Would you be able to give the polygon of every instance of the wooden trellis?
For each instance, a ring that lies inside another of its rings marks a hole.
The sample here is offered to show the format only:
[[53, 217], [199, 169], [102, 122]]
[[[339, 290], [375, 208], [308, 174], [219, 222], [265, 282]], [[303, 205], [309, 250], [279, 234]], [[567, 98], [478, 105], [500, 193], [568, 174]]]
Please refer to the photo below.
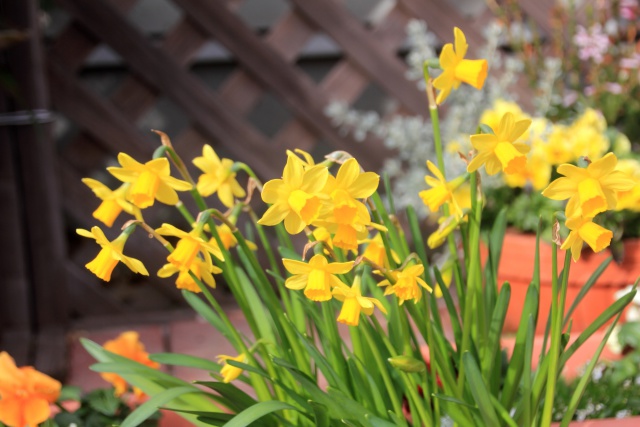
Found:
[[[197, 155], [203, 143], [209, 143], [251, 166], [263, 179], [280, 176], [284, 149], [302, 148], [311, 152], [321, 141], [332, 149], [350, 151], [368, 171], [378, 169], [387, 153], [381, 142], [374, 140], [358, 143], [340, 134], [323, 112], [330, 100], [337, 99], [353, 103], [372, 82], [397, 101], [399, 111], [410, 114], [426, 114], [426, 99], [405, 76], [406, 66], [397, 54], [405, 39], [405, 27], [410, 19], [422, 19], [441, 40], [451, 40], [453, 26], [462, 27], [472, 44], [481, 45], [482, 26], [489, 20], [489, 12], [472, 20], [466, 20], [448, 0], [397, 0], [374, 24], [366, 25], [354, 18], [337, 0], [289, 0], [290, 10], [263, 36], [257, 34], [235, 14], [240, 0], [171, 0], [182, 12], [181, 20], [164, 36], [159, 46], [128, 21], [126, 15], [136, 5], [136, 0], [57, 0], [58, 5], [71, 16], [70, 23], [49, 43], [45, 59], [53, 107], [76, 125], [80, 131], [57, 153], [64, 210], [74, 223], [86, 228], [96, 223], [90, 215], [98, 203], [80, 180], [102, 168], [122, 150], [142, 161], [148, 160], [159, 143], [155, 134], [141, 131], [135, 124], [164, 97], [179, 107], [189, 121], [189, 126], [178, 135], [171, 135], [175, 146], [187, 158]], [[68, 278], [67, 294], [69, 306], [81, 317], [131, 313], [128, 307], [105, 290], [82, 265], [96, 249], [88, 242], [74, 251], [64, 265]], [[79, 77], [89, 56], [99, 44], [106, 44], [122, 58], [130, 73], [109, 97], [102, 97], [82, 84]], [[224, 46], [239, 65], [219, 89], [212, 90], [189, 70], [199, 50], [212, 38]], [[305, 46], [318, 33], [327, 34], [339, 47], [343, 56], [320, 83], [316, 83], [296, 65]], [[274, 96], [291, 112], [292, 119], [270, 139], [256, 130], [247, 117], [266, 94]], [[170, 282], [152, 278], [165, 257], [160, 247], [146, 244], [143, 237], [131, 239], [132, 251], [147, 254], [143, 259], [152, 275], [149, 280], [159, 292], [177, 303], [181, 298]], [[549, 0], [522, 5], [536, 17], [545, 16]]]

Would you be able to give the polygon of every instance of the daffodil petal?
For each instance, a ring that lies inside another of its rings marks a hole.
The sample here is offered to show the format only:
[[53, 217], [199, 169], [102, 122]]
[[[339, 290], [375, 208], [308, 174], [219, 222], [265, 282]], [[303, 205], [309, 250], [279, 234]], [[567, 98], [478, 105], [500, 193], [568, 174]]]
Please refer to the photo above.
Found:
[[158, 201], [171, 206], [175, 205], [179, 202], [179, 198], [175, 190], [169, 186], [162, 180], [158, 183], [158, 188], [155, 197]]

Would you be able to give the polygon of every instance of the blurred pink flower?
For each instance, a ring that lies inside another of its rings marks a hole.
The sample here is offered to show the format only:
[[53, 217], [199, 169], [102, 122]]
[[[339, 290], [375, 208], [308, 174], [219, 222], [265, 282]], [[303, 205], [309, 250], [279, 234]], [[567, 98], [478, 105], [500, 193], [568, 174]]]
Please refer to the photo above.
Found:
[[620, 16], [624, 19], [631, 21], [636, 19], [638, 10], [638, 4], [637, 0], [620, 0], [619, 6], [619, 10]]
[[614, 94], [618, 94], [622, 93], [622, 86], [617, 83], [609, 82], [605, 84], [605, 86], [606, 90], [610, 93]]
[[590, 59], [599, 64], [602, 62], [609, 46], [609, 37], [604, 33], [601, 25], [598, 23], [587, 29], [582, 26], [578, 26], [577, 32], [574, 37], [573, 41], [579, 49], [578, 55], [580, 59], [584, 61]]

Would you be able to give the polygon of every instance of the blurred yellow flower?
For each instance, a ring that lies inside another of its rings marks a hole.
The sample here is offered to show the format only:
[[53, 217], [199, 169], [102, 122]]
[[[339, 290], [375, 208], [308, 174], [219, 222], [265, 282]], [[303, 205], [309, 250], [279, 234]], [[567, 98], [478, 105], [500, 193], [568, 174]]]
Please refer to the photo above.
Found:
[[[120, 334], [116, 339], [105, 342], [103, 346], [105, 350], [130, 359], [136, 362], [154, 369], [159, 368], [159, 363], [150, 360], [149, 355], [145, 350], [144, 344], [139, 341], [139, 334], [134, 331], [128, 331]], [[114, 373], [101, 373], [102, 378], [113, 385], [115, 389], [115, 395], [120, 396], [126, 392], [127, 388], [127, 383], [124, 378]], [[140, 399], [144, 394], [139, 388], [133, 387], [134, 394]]]
[[503, 115], [497, 128], [492, 128], [495, 134], [477, 134], [470, 137], [471, 143], [478, 152], [469, 164], [467, 168], [468, 172], [473, 172], [483, 165], [489, 175], [493, 175], [502, 170], [507, 174], [518, 173], [523, 171], [526, 165], [526, 154], [530, 148], [527, 144], [516, 142], [527, 130], [532, 122], [528, 119], [516, 121], [512, 113], [508, 112]]
[[123, 248], [129, 234], [125, 232], [121, 233], [114, 241], [110, 242], [99, 227], [95, 226], [90, 231], [82, 229], [77, 229], [76, 232], [81, 236], [94, 239], [102, 248], [96, 258], [84, 266], [99, 278], [105, 281], [110, 281], [111, 275], [118, 262], [122, 262], [130, 269], [134, 272], [144, 275], [149, 275], [142, 262], [134, 258], [128, 257], [123, 254]]
[[395, 281], [394, 285], [388, 280], [384, 280], [377, 285], [380, 286], [387, 286], [384, 295], [395, 294], [400, 300], [400, 305], [409, 300], [414, 300], [414, 303], [418, 303], [422, 296], [421, 287], [425, 288], [429, 292], [433, 291], [420, 276], [424, 271], [424, 267], [421, 263], [416, 265], [408, 266], [401, 271], [396, 270], [389, 273]]
[[557, 169], [558, 173], [564, 176], [552, 182], [542, 193], [545, 197], [555, 200], [562, 200], [569, 199], [566, 209], [566, 217], [572, 217], [581, 215], [585, 217], [592, 218], [597, 214], [608, 209], [615, 209], [617, 202], [617, 192], [631, 190], [635, 184], [634, 180], [623, 172], [616, 170], [617, 158], [613, 153], [609, 153], [602, 158], [593, 162], [585, 168], [581, 168], [568, 164], [562, 164]]
[[285, 286], [290, 289], [297, 290], [304, 289], [305, 296], [311, 300], [316, 301], [326, 301], [332, 299], [331, 289], [342, 284], [336, 274], [346, 274], [352, 269], [354, 262], [329, 263], [325, 257], [319, 254], [313, 256], [308, 263], [300, 261], [288, 259], [283, 259], [283, 264], [289, 273], [293, 275], [286, 280]]
[[550, 181], [552, 169], [551, 164], [546, 159], [546, 153], [540, 148], [534, 144], [533, 149], [525, 167], [522, 171], [512, 174], [505, 174], [503, 178], [508, 186], [523, 188], [529, 183], [536, 191], [540, 191], [548, 185]]
[[548, 162], [552, 165], [556, 165], [571, 162], [575, 160], [574, 152], [571, 143], [571, 135], [567, 126], [557, 124], [553, 126], [549, 135], [547, 144], [544, 146]]
[[[388, 268], [390, 264], [387, 255], [380, 232], [378, 233], [371, 239], [365, 239], [360, 243], [367, 243], [367, 246], [362, 254], [363, 257], [369, 260], [378, 266]], [[400, 263], [400, 259], [395, 251], [391, 250], [391, 255], [396, 263]]]
[[[486, 110], [482, 113], [479, 122], [487, 125], [493, 129], [498, 129], [502, 118], [507, 112], [512, 113], [516, 121], [530, 119], [530, 116], [524, 112], [522, 110], [518, 104], [514, 102], [501, 99], [496, 99], [491, 109]], [[528, 136], [528, 132], [524, 132], [520, 139], [526, 139]]]
[[577, 216], [566, 219], [565, 225], [571, 230], [566, 240], [561, 247], [562, 250], [570, 249], [574, 262], [579, 260], [584, 241], [589, 245], [594, 252], [599, 252], [609, 246], [613, 233], [609, 230], [604, 228], [597, 224], [593, 223], [593, 219], [581, 216]]
[[635, 181], [635, 185], [630, 190], [624, 191], [617, 192], [618, 202], [616, 206], [616, 210], [629, 209], [640, 213], [640, 162], [634, 159], [623, 159], [618, 162], [616, 169], [626, 174]]
[[258, 224], [272, 226], [284, 221], [285, 228], [289, 234], [297, 234], [319, 217], [328, 196], [321, 193], [326, 184], [329, 174], [327, 167], [322, 165], [313, 166], [304, 171], [303, 162], [296, 155], [289, 155], [283, 174], [283, 178], [271, 180], [265, 183], [261, 196], [264, 202], [272, 204], [259, 221]]
[[453, 44], [449, 43], [445, 44], [440, 55], [440, 65], [443, 71], [433, 82], [433, 86], [440, 91], [437, 97], [436, 101], [439, 105], [447, 98], [452, 89], [457, 89], [463, 81], [477, 89], [481, 89], [487, 76], [488, 64], [485, 59], [473, 60], [464, 59], [468, 48], [465, 35], [459, 28], [454, 27], [454, 36], [455, 50]]
[[233, 170], [234, 161], [225, 158], [221, 160], [210, 145], [203, 145], [203, 155], [193, 159], [193, 164], [204, 173], [198, 178], [197, 189], [200, 194], [205, 197], [217, 193], [219, 199], [226, 207], [231, 208], [234, 204], [234, 198], [241, 198], [246, 196], [246, 192], [239, 184], [236, 179], [236, 174]]
[[126, 183], [121, 185], [118, 189], [112, 190], [99, 181], [89, 178], [83, 178], [82, 182], [89, 187], [102, 202], [99, 206], [93, 213], [93, 217], [102, 222], [108, 227], [111, 227], [117, 218], [123, 210], [140, 220], [140, 210], [126, 199], [126, 194], [130, 184]]
[[374, 306], [386, 314], [386, 310], [380, 301], [374, 298], [361, 296], [361, 277], [357, 275], [351, 287], [341, 284], [333, 289], [332, 293], [335, 299], [343, 302], [342, 308], [337, 319], [338, 322], [352, 326], [358, 325], [361, 312], [368, 316], [372, 315], [374, 310]]
[[180, 180], [170, 176], [170, 168], [169, 161], [165, 158], [154, 159], [144, 164], [139, 163], [130, 156], [124, 153], [118, 153], [118, 161], [122, 167], [112, 167], [106, 168], [109, 172], [121, 181], [133, 184], [129, 190], [128, 198], [138, 207], [143, 209], [153, 205], [155, 199], [163, 203], [170, 205], [174, 205], [178, 203], [179, 199], [176, 191], [187, 191], [192, 189], [192, 185], [185, 181]]
[[242, 373], [244, 369], [234, 366], [227, 363], [227, 360], [231, 360], [242, 363], [247, 363], [247, 359], [246, 354], [242, 353], [235, 357], [224, 355], [217, 355], [218, 363], [224, 363], [220, 373], [223, 377], [223, 383], [229, 383], [238, 378]]

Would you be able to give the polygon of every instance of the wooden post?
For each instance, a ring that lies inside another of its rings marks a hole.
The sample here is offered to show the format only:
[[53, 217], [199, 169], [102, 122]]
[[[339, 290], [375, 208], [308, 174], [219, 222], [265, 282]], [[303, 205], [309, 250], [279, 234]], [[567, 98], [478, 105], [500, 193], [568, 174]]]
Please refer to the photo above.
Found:
[[[48, 110], [49, 104], [39, 27], [39, 11], [35, 0], [12, 1], [2, 0], [2, 6], [7, 22], [14, 28], [28, 31], [28, 40], [15, 44], [6, 50], [7, 68], [16, 82], [15, 96], [8, 100], [9, 111], [6, 115], [10, 123], [7, 129], [13, 154], [13, 164], [18, 171], [14, 181], [18, 183], [19, 219], [16, 228], [21, 229], [23, 248], [23, 258], [29, 283], [32, 330], [36, 335], [34, 346], [35, 365], [38, 369], [58, 377], [64, 375], [66, 345], [65, 340], [65, 327], [68, 321], [67, 296], [64, 262], [66, 256], [55, 158], [55, 149], [51, 136], [51, 118]], [[26, 118], [21, 121], [17, 119], [21, 110]]]

